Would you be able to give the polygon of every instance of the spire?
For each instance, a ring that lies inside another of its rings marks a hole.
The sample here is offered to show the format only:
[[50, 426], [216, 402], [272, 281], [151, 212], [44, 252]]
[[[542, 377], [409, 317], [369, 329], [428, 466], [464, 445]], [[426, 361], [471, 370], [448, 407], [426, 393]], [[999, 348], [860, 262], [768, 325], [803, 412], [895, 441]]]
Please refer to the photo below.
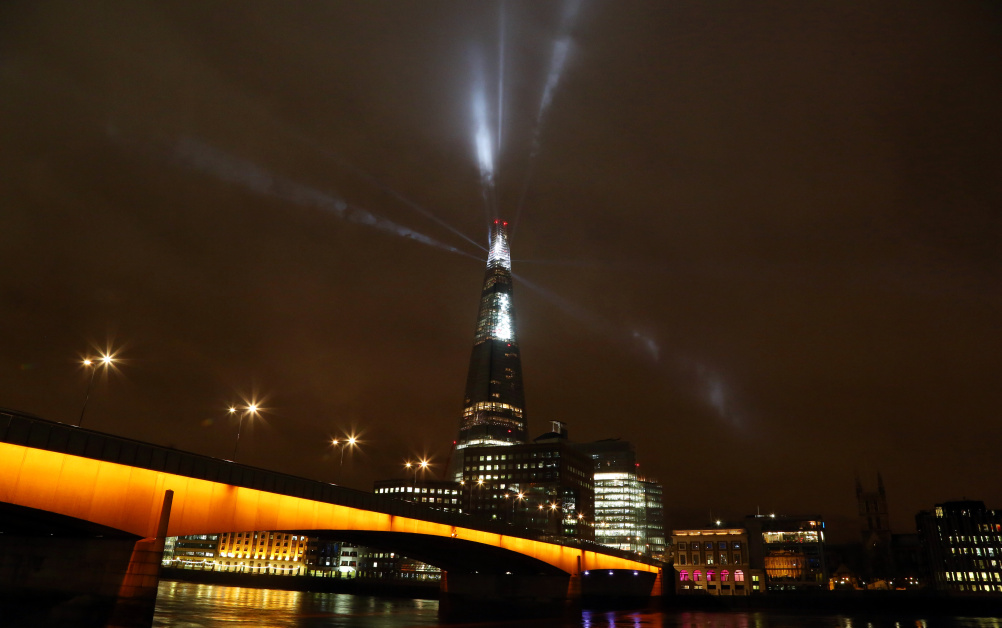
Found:
[[456, 444], [457, 449], [479, 445], [507, 445], [526, 442], [527, 426], [524, 415], [524, 399], [520, 353], [517, 342], [512, 292], [511, 262], [506, 223], [497, 219], [491, 227], [489, 252], [474, 337], [458, 440]]

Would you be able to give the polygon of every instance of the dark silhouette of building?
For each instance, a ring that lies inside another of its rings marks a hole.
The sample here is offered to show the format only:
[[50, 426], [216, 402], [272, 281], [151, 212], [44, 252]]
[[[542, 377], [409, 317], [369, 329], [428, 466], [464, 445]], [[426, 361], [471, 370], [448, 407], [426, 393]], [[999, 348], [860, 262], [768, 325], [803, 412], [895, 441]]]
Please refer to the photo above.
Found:
[[527, 429], [520, 353], [516, 335], [510, 255], [506, 228], [508, 223], [496, 220], [492, 226], [490, 237], [490, 246], [471, 356], [459, 433], [451, 463], [452, 479], [460, 477], [461, 450], [468, 447], [503, 446], [527, 442]]
[[928, 568], [932, 584], [937, 590], [952, 593], [997, 595], [1002, 592], [1002, 511], [987, 509], [982, 501], [954, 501], [934, 505], [933, 511], [922, 511], [915, 518], [921, 545], [928, 558]]
[[893, 542], [885, 490], [882, 475], [877, 474], [877, 491], [864, 491], [862, 483], [857, 476], [856, 483], [856, 491], [862, 548], [863, 548], [863, 579], [870, 583], [877, 581], [889, 582], [895, 575], [895, 568], [893, 558]]

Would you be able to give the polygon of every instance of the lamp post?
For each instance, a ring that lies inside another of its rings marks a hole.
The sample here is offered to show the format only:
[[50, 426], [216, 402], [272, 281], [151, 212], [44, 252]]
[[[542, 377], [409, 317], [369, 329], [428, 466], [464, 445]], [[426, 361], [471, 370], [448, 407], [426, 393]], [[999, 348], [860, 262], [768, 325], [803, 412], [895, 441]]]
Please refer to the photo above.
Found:
[[404, 466], [408, 470], [413, 470], [414, 473], [413, 486], [416, 490], [416, 480], [419, 471], [425, 471], [429, 465], [429, 460], [423, 459], [416, 462], [406, 461]]
[[90, 359], [83, 359], [82, 364], [92, 370], [85, 396], [85, 400], [78, 419], [77, 427], [81, 426], [84, 415], [89, 399], [96, 374], [98, 366], [104, 365], [107, 369], [114, 361], [110, 354], [104, 354], [96, 365], [95, 361]]
[[238, 424], [238, 428], [232, 461], [236, 463], [236, 459], [242, 427], [242, 422], [244, 417], [249, 414], [252, 415], [256, 415], [258, 411], [258, 408], [256, 404], [251, 404], [243, 411], [238, 411], [238, 409], [234, 407], [230, 407], [228, 411], [231, 415], [235, 413], [239, 412]]
[[332, 439], [332, 446], [336, 447], [340, 446], [340, 452], [338, 470], [335, 480], [339, 480], [342, 473], [343, 462], [345, 450], [346, 448], [350, 447], [354, 448], [358, 442], [356, 436], [351, 435], [340, 441], [336, 437]]

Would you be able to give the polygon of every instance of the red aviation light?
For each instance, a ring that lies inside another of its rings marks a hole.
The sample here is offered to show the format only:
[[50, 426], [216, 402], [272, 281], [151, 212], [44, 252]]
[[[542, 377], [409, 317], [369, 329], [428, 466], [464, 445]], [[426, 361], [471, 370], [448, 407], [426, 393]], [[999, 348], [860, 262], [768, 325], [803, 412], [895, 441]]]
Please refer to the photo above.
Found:
[[503, 226], [507, 226], [508, 222], [507, 224], [507, 221], [505, 221], [501, 224], [503, 224]]
[[495, 226], [497, 224], [499, 224], [499, 220], [496, 219], [494, 222]]

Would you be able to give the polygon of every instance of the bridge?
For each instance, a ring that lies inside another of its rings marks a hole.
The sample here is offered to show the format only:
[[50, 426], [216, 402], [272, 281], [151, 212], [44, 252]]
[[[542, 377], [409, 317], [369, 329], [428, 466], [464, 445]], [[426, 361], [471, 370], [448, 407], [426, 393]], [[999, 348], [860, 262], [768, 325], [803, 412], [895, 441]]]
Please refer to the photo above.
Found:
[[[626, 593], [658, 596], [661, 592], [660, 564], [595, 544], [545, 536], [540, 532], [494, 522], [469, 514], [450, 513], [373, 494], [49, 421], [19, 412], [0, 410], [0, 523], [15, 519], [45, 522], [39, 529], [72, 528], [75, 536], [90, 539], [85, 546], [95, 560], [75, 560], [74, 571], [91, 595], [114, 600], [118, 625], [150, 625], [165, 537], [256, 530], [326, 533], [374, 547], [385, 547], [443, 569], [442, 588], [443, 604], [566, 600], [587, 593]], [[23, 541], [33, 533], [22, 524], [16, 535], [0, 534], [0, 588], [30, 593], [53, 582], [55, 565], [67, 561], [58, 548], [45, 549], [41, 541]], [[40, 565], [36, 570], [17, 568], [28, 560]], [[18, 555], [18, 546], [34, 555]]]

